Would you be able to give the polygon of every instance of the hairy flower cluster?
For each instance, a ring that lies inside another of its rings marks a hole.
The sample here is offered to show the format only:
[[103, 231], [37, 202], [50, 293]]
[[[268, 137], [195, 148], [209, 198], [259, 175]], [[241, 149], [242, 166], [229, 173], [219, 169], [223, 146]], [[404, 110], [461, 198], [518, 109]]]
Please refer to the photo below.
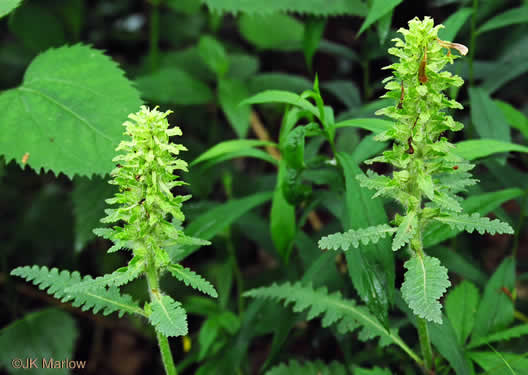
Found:
[[438, 39], [437, 33], [444, 25], [435, 26], [432, 18], [426, 17], [423, 21], [416, 18], [409, 22], [409, 29], [399, 29], [405, 40], [394, 38], [395, 47], [389, 49], [389, 53], [399, 58], [397, 62], [384, 68], [393, 70], [393, 75], [385, 79], [385, 87], [388, 91], [383, 97], [395, 99], [395, 104], [377, 111], [377, 115], [385, 115], [395, 120], [394, 127], [378, 135], [376, 139], [381, 141], [394, 140], [392, 149], [384, 152], [381, 156], [371, 159], [366, 163], [379, 162], [391, 163], [397, 169], [391, 178], [377, 175], [369, 170], [368, 177], [360, 176], [363, 187], [378, 189], [378, 195], [387, 195], [399, 201], [407, 212], [420, 210], [422, 197], [428, 198], [431, 202], [423, 213], [422, 220], [443, 212], [460, 212], [462, 209], [455, 194], [468, 186], [478, 182], [467, 172], [474, 167], [450, 152], [454, 146], [443, 136], [446, 131], [458, 131], [464, 128], [462, 124], [453, 120], [448, 110], [455, 109], [462, 109], [462, 105], [444, 94], [445, 90], [452, 86], [460, 87], [464, 81], [459, 77], [441, 69], [458, 57], [451, 53], [451, 48], [466, 52], [463, 46]]
[[115, 242], [109, 252], [125, 248], [133, 249], [134, 255], [142, 257], [148, 252], [153, 252], [157, 261], [162, 262], [157, 267], [163, 266], [169, 259], [165, 247], [182, 242], [185, 236], [179, 226], [171, 223], [171, 219], [179, 224], [185, 219], [181, 209], [182, 203], [191, 196], [174, 196], [170, 189], [185, 184], [173, 173], [177, 170], [187, 171], [187, 163], [176, 156], [182, 151], [187, 149], [183, 145], [169, 143], [169, 137], [183, 134], [178, 126], [170, 128], [166, 118], [172, 111], [162, 112], [142, 106], [139, 112], [129, 115], [130, 120], [123, 124], [126, 128], [125, 135], [130, 136], [130, 140], [122, 141], [116, 150], [123, 152], [112, 160], [117, 163], [116, 167], [111, 173], [112, 179], [110, 183], [119, 186], [119, 192], [112, 198], [105, 200], [108, 204], [120, 206], [105, 211], [107, 216], [100, 221], [107, 223], [123, 223], [112, 228], [97, 229], [96, 233]]

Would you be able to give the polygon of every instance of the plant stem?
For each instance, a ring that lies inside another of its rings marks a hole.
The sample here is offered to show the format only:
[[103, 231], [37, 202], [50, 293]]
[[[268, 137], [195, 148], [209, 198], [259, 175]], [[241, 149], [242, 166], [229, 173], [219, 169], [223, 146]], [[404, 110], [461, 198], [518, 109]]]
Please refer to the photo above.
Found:
[[421, 350], [424, 358], [424, 366], [427, 372], [431, 371], [433, 364], [433, 360], [432, 349], [426, 320], [421, 318], [417, 318], [417, 325], [418, 331]]
[[150, 24], [149, 45], [149, 55], [150, 67], [152, 71], [156, 70], [159, 65], [159, 15], [159, 0], [151, 0]]
[[167, 337], [158, 332], [156, 332], [157, 338], [166, 374], [169, 375], [177, 375], [177, 371], [174, 362]]
[[[155, 256], [149, 251], [147, 258], [145, 271], [149, 290], [149, 294], [152, 302], [157, 298], [156, 295], [159, 295], [159, 277], [155, 262]], [[167, 337], [156, 331], [157, 339], [161, 354], [163, 364], [167, 375], [177, 375], [177, 371], [174, 362]]]

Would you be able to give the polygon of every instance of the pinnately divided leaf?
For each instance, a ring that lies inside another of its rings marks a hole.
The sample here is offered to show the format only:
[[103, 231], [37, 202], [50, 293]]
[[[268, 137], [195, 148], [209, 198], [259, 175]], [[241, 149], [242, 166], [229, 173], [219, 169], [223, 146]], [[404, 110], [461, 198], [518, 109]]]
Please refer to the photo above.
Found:
[[308, 309], [307, 318], [309, 321], [322, 315], [322, 326], [327, 327], [337, 322], [340, 332], [351, 332], [360, 326], [364, 327], [360, 334], [360, 338], [370, 339], [380, 336], [380, 344], [384, 344], [395, 343], [401, 347], [405, 346], [394, 329], [389, 333], [379, 321], [363, 306], [356, 306], [355, 301], [344, 299], [339, 291], [329, 294], [325, 286], [315, 290], [311, 285], [303, 285], [299, 282], [294, 284], [286, 283], [281, 285], [273, 284], [268, 287], [263, 287], [247, 291], [244, 295], [248, 297], [262, 298], [266, 298], [284, 302], [284, 306], [293, 303], [293, 312], [301, 312]]
[[201, 276], [190, 269], [186, 268], [179, 264], [171, 264], [168, 268], [169, 272], [177, 279], [181, 281], [186, 285], [198, 290], [215, 298], [218, 297], [217, 292], [212, 284]]
[[486, 217], [481, 217], [478, 213], [474, 213], [471, 215], [466, 214], [458, 215], [454, 215], [442, 217], [434, 217], [435, 220], [448, 224], [452, 229], [464, 230], [470, 233], [476, 230], [481, 234], [487, 232], [493, 235], [497, 233], [502, 234], [506, 233], [509, 234], [513, 234], [514, 232], [511, 226], [507, 223], [502, 222], [497, 219], [491, 220]]
[[71, 178], [75, 175], [90, 176], [94, 174], [104, 175], [114, 168], [112, 161], [116, 146], [123, 137], [121, 123], [129, 113], [136, 109], [141, 103], [138, 92], [124, 76], [124, 72], [107, 56], [100, 51], [80, 44], [48, 50], [36, 57], [26, 70], [23, 81], [19, 87], [4, 91], [0, 95], [0, 149], [7, 162], [14, 159], [22, 165], [27, 164], [38, 172], [51, 170], [56, 174], [61, 172]]
[[440, 298], [451, 284], [448, 278], [447, 269], [441, 265], [439, 259], [426, 255], [422, 256], [414, 256], [403, 265], [407, 270], [405, 274], [405, 280], [401, 288], [402, 295], [404, 299], [415, 314], [424, 319], [441, 324], [442, 320], [441, 305], [439, 301]]
[[[19, 267], [11, 271], [11, 275], [17, 276], [21, 277], [37, 286], [42, 290], [47, 290], [47, 293], [53, 296], [63, 302], [71, 302], [74, 307], [81, 307], [83, 311], [93, 309], [94, 314], [102, 310], [103, 315], [108, 315], [118, 310], [120, 318], [124, 313], [145, 315], [143, 310], [133, 301], [131, 296], [125, 294], [121, 295], [117, 287], [103, 288], [93, 290], [74, 292], [66, 292], [66, 289], [71, 285], [82, 282], [80, 274], [76, 271], [71, 273], [66, 270], [60, 271], [56, 268], [49, 269], [45, 266], [41, 267], [35, 265], [29, 266]], [[90, 276], [85, 276], [84, 281], [92, 280]]]
[[136, 256], [130, 262], [128, 266], [122, 267], [111, 273], [95, 278], [96, 279], [89, 278], [79, 283], [66, 288], [65, 292], [69, 293], [73, 293], [90, 290], [99, 289], [108, 286], [114, 286], [118, 287], [126, 284], [140, 276], [144, 269], [144, 260]]
[[185, 310], [181, 307], [181, 303], [176, 301], [167, 295], [160, 294], [159, 293], [154, 293], [154, 297], [150, 306], [152, 311], [149, 318], [156, 331], [167, 337], [176, 336], [183, 336], [188, 333], [187, 320]]
[[377, 243], [381, 239], [397, 231], [397, 228], [394, 228], [386, 224], [380, 224], [382, 225], [372, 226], [367, 228], [355, 230], [349, 230], [343, 233], [337, 233], [329, 235], [320, 239], [318, 243], [319, 248], [336, 250], [341, 249], [346, 251], [352, 246], [356, 248], [359, 246], [360, 242], [364, 245], [371, 243]]

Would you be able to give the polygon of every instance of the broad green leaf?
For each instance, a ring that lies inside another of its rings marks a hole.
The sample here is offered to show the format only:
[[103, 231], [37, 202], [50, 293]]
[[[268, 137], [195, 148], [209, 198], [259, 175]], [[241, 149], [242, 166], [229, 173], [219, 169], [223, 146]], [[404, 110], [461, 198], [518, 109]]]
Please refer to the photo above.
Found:
[[0, 93], [0, 149], [7, 162], [15, 158], [20, 165], [23, 156], [28, 154], [27, 164], [37, 171], [50, 169], [57, 174], [61, 172], [72, 178], [75, 174], [88, 176], [108, 173], [115, 167], [111, 160], [115, 154], [115, 148], [123, 137], [123, 129], [121, 125], [129, 113], [135, 112], [141, 104], [138, 93], [112, 60], [97, 50], [79, 44], [77, 45], [48, 50], [35, 58], [27, 69], [21, 86]]
[[88, 242], [95, 238], [95, 234], [91, 230], [101, 226], [100, 219], [106, 215], [104, 211], [107, 206], [104, 200], [111, 197], [117, 192], [116, 187], [100, 177], [95, 176], [90, 179], [83, 177], [76, 177], [73, 182], [74, 186], [72, 193], [72, 197], [74, 220], [75, 240], [74, 247], [76, 252], [80, 252]]
[[274, 13], [263, 15], [251, 15], [246, 13], [241, 15], [238, 21], [240, 34], [249, 42], [259, 48], [264, 49], [294, 50], [299, 49], [302, 43], [304, 32], [304, 28], [303, 24], [293, 17], [282, 13]]
[[221, 78], [228, 72], [229, 66], [229, 59], [224, 48], [221, 43], [212, 37], [207, 35], [205, 35], [200, 38], [198, 45], [198, 51], [202, 59], [217, 76], [217, 78]]
[[[59, 360], [70, 359], [74, 357], [74, 348], [79, 333], [74, 320], [70, 315], [64, 311], [50, 308], [30, 313], [4, 327], [0, 331], [0, 345], [2, 349], [0, 353], [0, 365], [8, 370], [9, 374], [18, 374], [35, 373], [47, 375], [58, 374], [68, 374], [71, 372], [66, 368], [46, 368], [41, 365], [44, 358], [47, 362], [51, 359]], [[17, 359], [22, 360], [25, 367], [27, 358], [32, 359], [37, 359], [35, 363], [39, 370], [28, 370], [28, 368], [14, 368], [12, 360]], [[86, 366], [86, 361], [76, 361], [80, 368]]]
[[469, 357], [486, 371], [484, 375], [528, 375], [528, 356], [527, 352], [523, 355], [519, 354], [493, 351], [495, 352], [487, 351], [489, 352], [469, 352]]
[[49, 6], [43, 5], [36, 2], [26, 1], [23, 5], [16, 9], [9, 19], [9, 29], [23, 44], [33, 52], [41, 52], [51, 47], [59, 47], [67, 42], [65, 29], [61, 19], [51, 10]]
[[239, 140], [231, 140], [222, 142], [217, 144], [206, 151], [190, 163], [191, 166], [200, 163], [227, 155], [244, 150], [245, 150], [260, 146], [277, 146], [273, 142], [257, 140], [250, 140], [243, 139]]
[[250, 114], [251, 110], [249, 106], [238, 104], [243, 100], [249, 97], [250, 95], [245, 85], [242, 81], [233, 79], [221, 79], [218, 84], [218, 99], [222, 109], [239, 138], [245, 138], [247, 134], [250, 123]]
[[270, 0], [265, 2], [241, 0], [202, 0], [211, 10], [221, 12], [259, 14], [268, 14], [282, 12], [295, 12], [303, 14], [309, 14], [325, 16], [336, 15], [356, 15], [363, 16], [367, 14], [367, 9], [363, 1], [357, 0], [333, 0], [331, 3], [326, 0]]
[[0, 18], [4, 17], [15, 9], [21, 4], [22, 0], [3, 0], [0, 4]]
[[508, 26], [517, 24], [528, 23], [528, 4], [520, 7], [508, 10], [502, 13], [495, 16], [486, 22], [476, 30], [477, 34], [481, 34], [485, 32]]
[[208, 281], [198, 274], [188, 268], [183, 267], [179, 264], [172, 264], [168, 266], [168, 270], [174, 277], [182, 282], [186, 285], [198, 290], [204, 293], [216, 298], [218, 295], [213, 285]]
[[472, 374], [470, 370], [463, 346], [457, 340], [456, 333], [449, 320], [443, 315], [442, 324], [430, 322], [427, 323], [432, 343], [438, 351], [449, 363], [455, 371], [456, 375], [470, 375]]
[[[239, 199], [232, 199], [225, 203], [214, 208], [199, 216], [190, 223], [185, 230], [186, 235], [207, 240], [211, 239], [249, 211], [254, 208], [270, 200], [272, 196], [272, 192], [263, 192]], [[189, 246], [183, 251], [175, 253], [173, 261], [177, 262], [182, 260], [197, 250], [199, 246]]]
[[518, 325], [490, 335], [476, 340], [469, 345], [468, 348], [469, 349], [485, 345], [496, 342], [503, 342], [513, 338], [517, 338], [528, 335], [528, 324], [524, 324], [522, 325]]
[[461, 28], [462, 28], [473, 11], [472, 8], [461, 8], [451, 15], [443, 22], [442, 22], [445, 27], [438, 32], [438, 37], [443, 40], [450, 41], [454, 41], [456, 36]]
[[[523, 195], [523, 190], [516, 188], [511, 188], [498, 191], [480, 194], [471, 196], [462, 202], [463, 211], [469, 214], [474, 213], [478, 213], [481, 215], [485, 215], [492, 211], [505, 202]], [[462, 231], [458, 229], [450, 228], [447, 224], [433, 223], [426, 227], [423, 240], [425, 249], [455, 236]]]
[[528, 117], [508, 103], [500, 100], [494, 100], [494, 102], [502, 112], [508, 124], [513, 127], [519, 130], [524, 136], [527, 141], [528, 139]]
[[426, 255], [422, 256], [415, 255], [412, 258], [405, 262], [404, 266], [407, 270], [405, 274], [405, 280], [401, 288], [403, 298], [415, 314], [428, 321], [442, 324], [442, 318], [441, 305], [439, 300], [451, 284], [449, 280], [446, 268], [442, 266], [437, 258], [431, 257]]
[[174, 337], [187, 335], [188, 331], [187, 322], [187, 317], [185, 311], [181, 306], [181, 304], [167, 295], [161, 294], [158, 292], [153, 294], [154, 298], [150, 305], [151, 311], [149, 318], [151, 324], [155, 327], [156, 331], [167, 337]]
[[426, 250], [428, 254], [439, 259], [444, 266], [451, 272], [456, 273], [462, 277], [475, 283], [480, 286], [484, 286], [487, 281], [487, 275], [479, 268], [477, 263], [471, 259], [469, 259], [457, 252], [449, 248], [442, 246], [436, 246]]
[[458, 344], [464, 346], [466, 341], [470, 334], [474, 326], [475, 316], [480, 298], [478, 289], [470, 282], [466, 281], [463, 281], [449, 292], [446, 298], [445, 303], [446, 314], [456, 333]]
[[515, 286], [515, 261], [510, 257], [506, 257], [494, 273], [486, 285], [481, 302], [477, 311], [474, 328], [471, 340], [471, 344], [488, 335], [504, 329], [514, 321], [514, 306], [507, 294], [502, 291], [502, 288], [506, 288], [511, 291]]
[[312, 83], [304, 77], [282, 73], [260, 73], [262, 74], [257, 74], [251, 77], [248, 84], [251, 93], [254, 94], [268, 90], [276, 90], [287, 91], [299, 94], [312, 88]]
[[285, 103], [293, 105], [308, 111], [318, 117], [319, 117], [319, 110], [311, 103], [309, 101], [294, 93], [278, 90], [268, 90], [257, 94], [243, 101], [240, 105], [247, 104], [252, 104], [275, 103]]
[[167, 103], [179, 105], [192, 105], [205, 104], [213, 100], [213, 92], [206, 84], [178, 68], [170, 67], [172, 68], [163, 68], [147, 75], [138, 77], [135, 81], [142, 97], [148, 100], [159, 103]]
[[293, 246], [293, 242], [296, 234], [296, 228], [295, 207], [288, 203], [284, 195], [284, 188], [286, 173], [286, 165], [283, 159], [279, 164], [279, 170], [277, 178], [277, 182], [273, 196], [270, 216], [270, 229], [272, 240], [279, 255], [287, 262]]
[[335, 128], [352, 127], [365, 129], [377, 134], [387, 130], [393, 127], [393, 123], [391, 121], [374, 118], [356, 118], [342, 121], [335, 124]]
[[318, 47], [324, 32], [326, 24], [326, 19], [322, 18], [310, 18], [306, 24], [304, 29], [303, 42], [303, 49], [306, 63], [310, 71], [312, 71], [312, 65], [313, 57]]
[[504, 117], [486, 91], [481, 88], [470, 88], [469, 92], [471, 108], [471, 119], [477, 131], [481, 138], [486, 138], [496, 140], [498, 141], [511, 142], [510, 130]]
[[358, 35], [360, 35], [370, 26], [391, 11], [403, 1], [401, 0], [373, 0], [371, 7], [369, 8], [367, 16], [360, 28]]
[[458, 142], [454, 151], [452, 152], [468, 160], [472, 160], [484, 157], [498, 153], [509, 152], [519, 152], [528, 153], [528, 147], [508, 142], [491, 139], [476, 139], [474, 140], [469, 140]]
[[[387, 324], [388, 305], [392, 302], [394, 291], [395, 273], [394, 258], [389, 238], [382, 238], [377, 243], [361, 246], [358, 250], [348, 251], [346, 257], [350, 277], [361, 298], [367, 305], [370, 311], [383, 323]], [[372, 200], [372, 193], [368, 190], [360, 187], [356, 176], [363, 173], [349, 154], [338, 153], [336, 157], [344, 172], [345, 178], [345, 220], [342, 224], [345, 230], [352, 229], [356, 230], [377, 225], [387, 224], [388, 220], [381, 200]]]

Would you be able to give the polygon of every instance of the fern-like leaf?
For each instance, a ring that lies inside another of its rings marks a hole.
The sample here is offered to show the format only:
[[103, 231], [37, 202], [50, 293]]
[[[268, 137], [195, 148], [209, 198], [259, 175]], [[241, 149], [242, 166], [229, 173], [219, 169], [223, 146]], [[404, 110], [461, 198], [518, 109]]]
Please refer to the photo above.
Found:
[[514, 232], [511, 226], [507, 223], [502, 222], [497, 219], [491, 220], [486, 217], [481, 217], [478, 213], [474, 213], [471, 215], [466, 214], [460, 215], [456, 215], [436, 217], [435, 220], [448, 224], [451, 228], [468, 231], [470, 234], [475, 230], [481, 234], [487, 232], [493, 235], [496, 233], [502, 234], [504, 233], [509, 234], [513, 234]]
[[69, 293], [74, 292], [79, 292], [88, 290], [99, 289], [108, 286], [116, 286], [116, 287], [124, 285], [135, 279], [141, 275], [144, 269], [144, 260], [137, 256], [130, 261], [128, 266], [119, 268], [111, 274], [107, 274], [93, 279], [89, 278], [79, 283], [66, 288], [65, 292]]
[[71, 273], [66, 270], [60, 271], [56, 268], [49, 269], [45, 266], [41, 267], [36, 265], [32, 266], [19, 267], [11, 271], [11, 275], [17, 276], [21, 277], [37, 286], [42, 290], [47, 290], [47, 293], [53, 296], [63, 302], [71, 302], [74, 307], [80, 307], [84, 311], [92, 309], [95, 314], [101, 311], [104, 316], [112, 313], [118, 311], [120, 318], [124, 313], [145, 315], [144, 311], [139, 306], [130, 296], [125, 294], [121, 295], [116, 287], [103, 288], [92, 290], [73, 292], [66, 292], [67, 288], [72, 285], [85, 281], [92, 280], [90, 276], [86, 276], [82, 281], [80, 274], [76, 271]]
[[301, 363], [295, 360], [290, 360], [288, 364], [283, 363], [271, 369], [264, 374], [267, 375], [347, 375], [348, 373], [345, 367], [341, 364], [335, 361], [328, 364], [323, 363], [325, 362], [319, 361], [307, 362]]
[[168, 266], [168, 269], [173, 276], [177, 279], [181, 281], [186, 285], [198, 290], [215, 298], [218, 297], [217, 292], [212, 284], [201, 276], [193, 271], [178, 264], [172, 264]]
[[322, 326], [327, 327], [337, 322], [339, 331], [343, 333], [353, 331], [359, 326], [363, 326], [365, 332], [364, 337], [373, 338], [379, 336], [385, 342], [394, 343], [403, 347], [404, 345], [394, 329], [388, 332], [380, 322], [363, 306], [356, 306], [355, 301], [344, 299], [339, 291], [329, 294], [325, 286], [315, 290], [311, 285], [303, 285], [299, 282], [294, 284], [286, 283], [281, 285], [273, 284], [268, 287], [263, 287], [251, 290], [243, 295], [258, 298], [266, 298], [284, 302], [284, 306], [293, 303], [293, 312], [301, 312], [308, 309], [307, 319], [311, 320], [322, 316]]
[[412, 211], [404, 217], [396, 232], [392, 245], [392, 250], [395, 251], [399, 249], [407, 243], [410, 242], [411, 238], [415, 235], [417, 229], [418, 223], [416, 212]]
[[392, 234], [398, 229], [385, 224], [380, 224], [382, 225], [372, 226], [367, 228], [355, 230], [351, 229], [343, 233], [337, 233], [321, 238], [318, 243], [319, 248], [336, 250], [341, 249], [346, 251], [352, 246], [356, 248], [359, 246], [360, 242], [364, 245], [371, 243], [377, 243], [380, 239]]
[[150, 305], [151, 311], [149, 317], [151, 323], [157, 331], [167, 337], [176, 336], [184, 336], [188, 334], [187, 318], [185, 310], [181, 307], [181, 303], [177, 302], [168, 295], [161, 294], [157, 293], [154, 293], [154, 297]]
[[528, 324], [523, 324], [495, 333], [485, 337], [480, 338], [469, 344], [468, 349], [471, 349], [477, 347], [494, 342], [503, 342], [513, 338], [518, 338], [522, 336], [528, 335]]
[[405, 280], [401, 288], [402, 295], [404, 299], [415, 314], [424, 319], [441, 324], [442, 322], [441, 304], [439, 302], [440, 298], [451, 284], [448, 278], [447, 269], [441, 265], [439, 259], [425, 255], [423, 258], [419, 256], [414, 256], [403, 265], [407, 270], [405, 274]]

